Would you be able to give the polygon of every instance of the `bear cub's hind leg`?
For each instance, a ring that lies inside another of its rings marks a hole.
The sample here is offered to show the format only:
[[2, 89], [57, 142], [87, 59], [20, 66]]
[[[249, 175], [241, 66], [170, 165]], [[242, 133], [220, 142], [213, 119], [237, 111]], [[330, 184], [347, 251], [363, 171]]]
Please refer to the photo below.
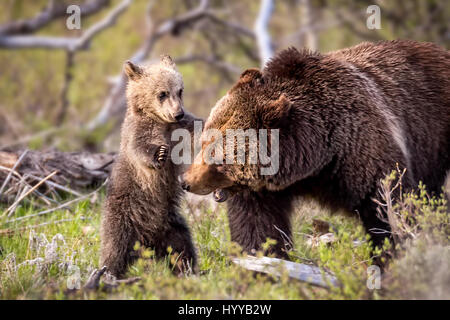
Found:
[[196, 252], [194, 247], [189, 229], [184, 218], [177, 212], [169, 212], [169, 216], [168, 220], [169, 227], [165, 233], [163, 234], [155, 245], [155, 252], [157, 257], [163, 257], [167, 256], [169, 246], [171, 249], [171, 259], [170, 263], [175, 274], [193, 273], [197, 273], [197, 261]]

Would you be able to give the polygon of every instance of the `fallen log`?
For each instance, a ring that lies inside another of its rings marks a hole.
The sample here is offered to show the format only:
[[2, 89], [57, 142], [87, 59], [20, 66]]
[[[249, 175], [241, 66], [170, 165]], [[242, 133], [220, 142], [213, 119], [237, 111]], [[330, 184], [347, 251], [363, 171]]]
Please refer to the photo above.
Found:
[[272, 275], [278, 277], [282, 275], [283, 270], [287, 271], [289, 277], [317, 286], [325, 288], [329, 288], [330, 286], [338, 286], [338, 281], [334, 276], [323, 272], [319, 267], [297, 263], [275, 258], [265, 257], [258, 258], [253, 256], [248, 256], [245, 258], [233, 258], [232, 262], [248, 270], [249, 270]]
[[[0, 151], [0, 199], [6, 199], [11, 198], [11, 195], [17, 195], [25, 186], [29, 187], [39, 182], [48, 189], [55, 190], [62, 192], [71, 193], [76, 196], [82, 195], [77, 191], [83, 191], [87, 188], [97, 186], [103, 183], [108, 177], [116, 154], [110, 153], [64, 152], [53, 150], [39, 151], [29, 150], [9, 152]], [[36, 188], [36, 192], [41, 196], [44, 188]], [[44, 178], [49, 176], [52, 172], [56, 172], [51, 177], [42, 182]]]

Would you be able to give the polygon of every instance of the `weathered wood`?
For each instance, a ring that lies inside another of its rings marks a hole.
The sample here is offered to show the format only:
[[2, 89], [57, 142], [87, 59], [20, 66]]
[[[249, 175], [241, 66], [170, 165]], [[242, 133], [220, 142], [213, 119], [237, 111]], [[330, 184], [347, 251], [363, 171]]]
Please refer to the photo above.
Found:
[[[110, 291], [115, 288], [123, 284], [127, 285], [131, 285], [141, 280], [141, 277], [133, 277], [125, 279], [119, 279], [115, 278], [112, 274], [110, 274], [106, 271], [107, 267], [103, 266], [102, 268], [93, 270], [85, 285], [83, 286], [83, 290], [88, 291], [97, 290], [101, 287], [103, 291]], [[100, 280], [104, 276], [103, 282]]]
[[[36, 16], [29, 19], [23, 19], [16, 21], [9, 22], [0, 26], [0, 36], [20, 34], [27, 34], [35, 32], [46, 26], [53, 21], [59, 18], [67, 16], [67, 7], [69, 4], [65, 1], [61, 1], [49, 0], [49, 2], [45, 9], [37, 14]], [[102, 9], [110, 3], [110, 0], [91, 0], [79, 5], [81, 16], [86, 17], [96, 13]]]
[[290, 277], [319, 287], [328, 288], [331, 286], [337, 286], [339, 281], [332, 275], [326, 274], [317, 267], [309, 265], [297, 263], [275, 258], [265, 257], [258, 258], [253, 256], [248, 256], [245, 258], [233, 258], [232, 261], [236, 264], [244, 268], [249, 270], [269, 274], [279, 277], [285, 269]]
[[7, 49], [40, 48], [49, 49], [62, 49], [70, 51], [74, 51], [86, 49], [95, 35], [107, 28], [115, 24], [118, 17], [128, 8], [132, 1], [133, 0], [123, 0], [103, 19], [96, 23], [86, 30], [81, 37], [77, 38], [43, 36], [25, 35], [20, 35], [4, 36], [0, 34], [0, 47]]
[[[4, 153], [2, 154], [6, 157], [4, 158], [5, 160], [1, 163], [3, 164], [7, 167], [11, 166], [11, 170], [6, 177], [3, 182], [0, 188], [0, 198], [2, 194], [4, 189], [10, 180], [13, 173], [20, 164], [20, 163], [25, 156], [27, 152], [27, 150], [26, 150], [20, 155], [22, 156], [18, 157], [14, 154], [8, 154]], [[2, 155], [1, 153], [0, 156]]]
[[35, 185], [31, 188], [24, 189], [25, 192], [25, 190], [27, 191], [20, 195], [20, 196], [2, 215], [2, 217], [6, 215], [9, 217], [15, 209], [19, 203], [31, 193], [41, 186], [46, 181], [56, 174], [57, 171], [55, 171], [40, 181]]
[[[89, 187], [94, 187], [103, 183], [108, 177], [110, 173], [115, 154], [111, 153], [107, 154], [82, 152], [62, 152], [54, 150], [40, 151], [29, 150], [21, 159], [20, 164], [18, 159], [24, 152], [20, 150], [12, 152], [0, 152], [0, 185], [5, 190], [2, 195], [3, 200], [7, 198], [6, 189], [10, 195], [19, 193], [24, 184], [33, 185], [40, 182], [51, 173], [56, 171], [56, 173], [41, 184], [48, 188], [71, 193], [77, 196], [82, 195], [74, 190], [84, 190]], [[40, 186], [36, 191], [43, 191]]]
[[259, 50], [260, 59], [261, 63], [261, 67], [264, 67], [265, 65], [273, 55], [274, 53], [271, 37], [268, 28], [271, 17], [274, 10], [274, 0], [261, 0], [261, 4], [258, 16], [255, 22], [254, 30]]
[[17, 162], [18, 158], [17, 154], [9, 152], [4, 152], [0, 151], [0, 165], [10, 168], [12, 168], [16, 162]]

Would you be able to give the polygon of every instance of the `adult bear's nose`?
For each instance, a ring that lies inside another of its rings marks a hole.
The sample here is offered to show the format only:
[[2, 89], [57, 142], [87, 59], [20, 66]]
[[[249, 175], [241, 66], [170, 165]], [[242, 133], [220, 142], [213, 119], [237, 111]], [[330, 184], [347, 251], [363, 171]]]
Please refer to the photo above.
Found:
[[190, 187], [190, 186], [183, 178], [183, 176], [179, 176], [178, 178], [181, 186], [183, 190], [188, 191], [189, 191]]
[[188, 191], [190, 190], [190, 185], [185, 182], [182, 182], [181, 186], [183, 190]]

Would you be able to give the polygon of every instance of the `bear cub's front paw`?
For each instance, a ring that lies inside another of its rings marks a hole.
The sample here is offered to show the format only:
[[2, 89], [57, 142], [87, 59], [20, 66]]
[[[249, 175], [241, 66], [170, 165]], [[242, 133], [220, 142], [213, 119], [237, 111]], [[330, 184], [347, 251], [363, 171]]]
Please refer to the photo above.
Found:
[[156, 151], [154, 155], [155, 165], [157, 169], [163, 168], [162, 167], [168, 158], [169, 150], [169, 146], [165, 145], [161, 145]]

